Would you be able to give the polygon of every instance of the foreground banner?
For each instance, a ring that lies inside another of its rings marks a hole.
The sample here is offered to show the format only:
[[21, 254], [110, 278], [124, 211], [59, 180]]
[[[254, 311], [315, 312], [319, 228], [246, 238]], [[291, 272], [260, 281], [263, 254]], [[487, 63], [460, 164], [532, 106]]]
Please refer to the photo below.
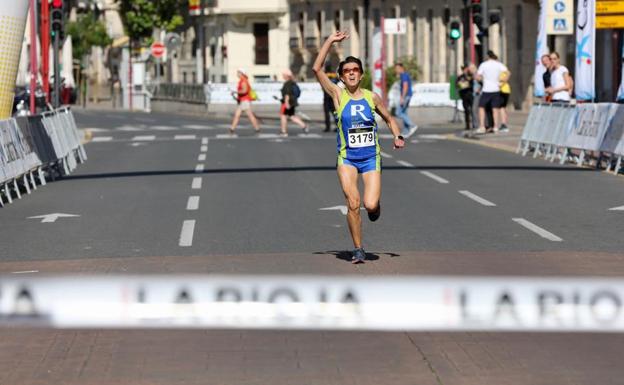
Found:
[[346, 277], [340, 276], [96, 276], [17, 277], [0, 277], [0, 322], [7, 326], [34, 326], [69, 328], [214, 328], [367, 330], [394, 331], [415, 330], [551, 331], [588, 331], [603, 332], [624, 331], [624, 280], [600, 278], [566, 278], [411, 276]]

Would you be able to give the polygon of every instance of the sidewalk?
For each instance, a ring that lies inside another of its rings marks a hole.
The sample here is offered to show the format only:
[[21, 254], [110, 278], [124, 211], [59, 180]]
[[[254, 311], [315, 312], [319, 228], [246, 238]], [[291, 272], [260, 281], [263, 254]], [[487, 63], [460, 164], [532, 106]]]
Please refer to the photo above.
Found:
[[528, 112], [520, 111], [509, 111], [509, 132], [496, 134], [490, 133], [483, 135], [479, 135], [468, 137], [464, 137], [465, 130], [458, 130], [455, 134], [447, 136], [451, 139], [472, 143], [508, 151], [515, 152], [518, 146], [526, 120], [528, 116]]

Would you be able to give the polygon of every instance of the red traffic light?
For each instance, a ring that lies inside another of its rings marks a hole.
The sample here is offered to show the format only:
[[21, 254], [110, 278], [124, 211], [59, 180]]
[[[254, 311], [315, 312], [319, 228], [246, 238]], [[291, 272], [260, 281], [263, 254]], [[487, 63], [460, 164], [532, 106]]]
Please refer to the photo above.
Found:
[[55, 8], [59, 9], [63, 7], [63, 0], [52, 0], [52, 7]]

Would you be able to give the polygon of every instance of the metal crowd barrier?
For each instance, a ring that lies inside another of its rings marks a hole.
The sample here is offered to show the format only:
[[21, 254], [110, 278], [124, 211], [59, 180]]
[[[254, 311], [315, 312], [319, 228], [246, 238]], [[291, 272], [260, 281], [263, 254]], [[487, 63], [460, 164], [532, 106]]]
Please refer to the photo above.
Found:
[[4, 199], [11, 204], [14, 196], [21, 198], [20, 185], [28, 194], [37, 189], [36, 174], [41, 186], [46, 184], [45, 172], [54, 179], [56, 174], [67, 175], [75, 169], [78, 162], [83, 163], [87, 158], [86, 153], [82, 145], [72, 112], [67, 108], [62, 108], [43, 114], [0, 121], [0, 205], [4, 206]]
[[601, 159], [607, 158], [607, 170], [609, 171], [616, 160], [615, 173], [619, 172], [624, 154], [624, 105], [609, 103], [581, 104], [577, 105], [557, 104], [536, 104], [532, 106], [520, 139], [516, 152], [525, 156], [533, 150], [533, 157], [542, 156], [551, 162], [558, 158], [561, 164], [565, 163], [571, 150], [579, 150], [580, 154], [575, 158], [577, 163], [580, 167], [585, 161], [586, 152], [595, 152], [599, 154], [596, 163], [599, 167]]

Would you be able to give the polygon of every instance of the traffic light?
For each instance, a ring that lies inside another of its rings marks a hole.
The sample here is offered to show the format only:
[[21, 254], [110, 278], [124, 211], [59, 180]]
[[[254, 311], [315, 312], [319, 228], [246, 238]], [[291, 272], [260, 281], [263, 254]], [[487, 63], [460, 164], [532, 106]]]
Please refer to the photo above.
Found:
[[54, 39], [58, 33], [60, 41], [64, 39], [63, 23], [63, 0], [53, 0], [51, 6], [52, 4], [51, 19], [51, 35]]
[[471, 12], [472, 10], [472, 15], [473, 23], [480, 29], [484, 28], [483, 27], [483, 22], [482, 9], [481, 0], [471, 0], [470, 7]]
[[461, 30], [461, 24], [459, 20], [455, 19], [451, 20], [449, 28], [449, 38], [451, 39], [451, 43], [461, 38], [462, 35]]

